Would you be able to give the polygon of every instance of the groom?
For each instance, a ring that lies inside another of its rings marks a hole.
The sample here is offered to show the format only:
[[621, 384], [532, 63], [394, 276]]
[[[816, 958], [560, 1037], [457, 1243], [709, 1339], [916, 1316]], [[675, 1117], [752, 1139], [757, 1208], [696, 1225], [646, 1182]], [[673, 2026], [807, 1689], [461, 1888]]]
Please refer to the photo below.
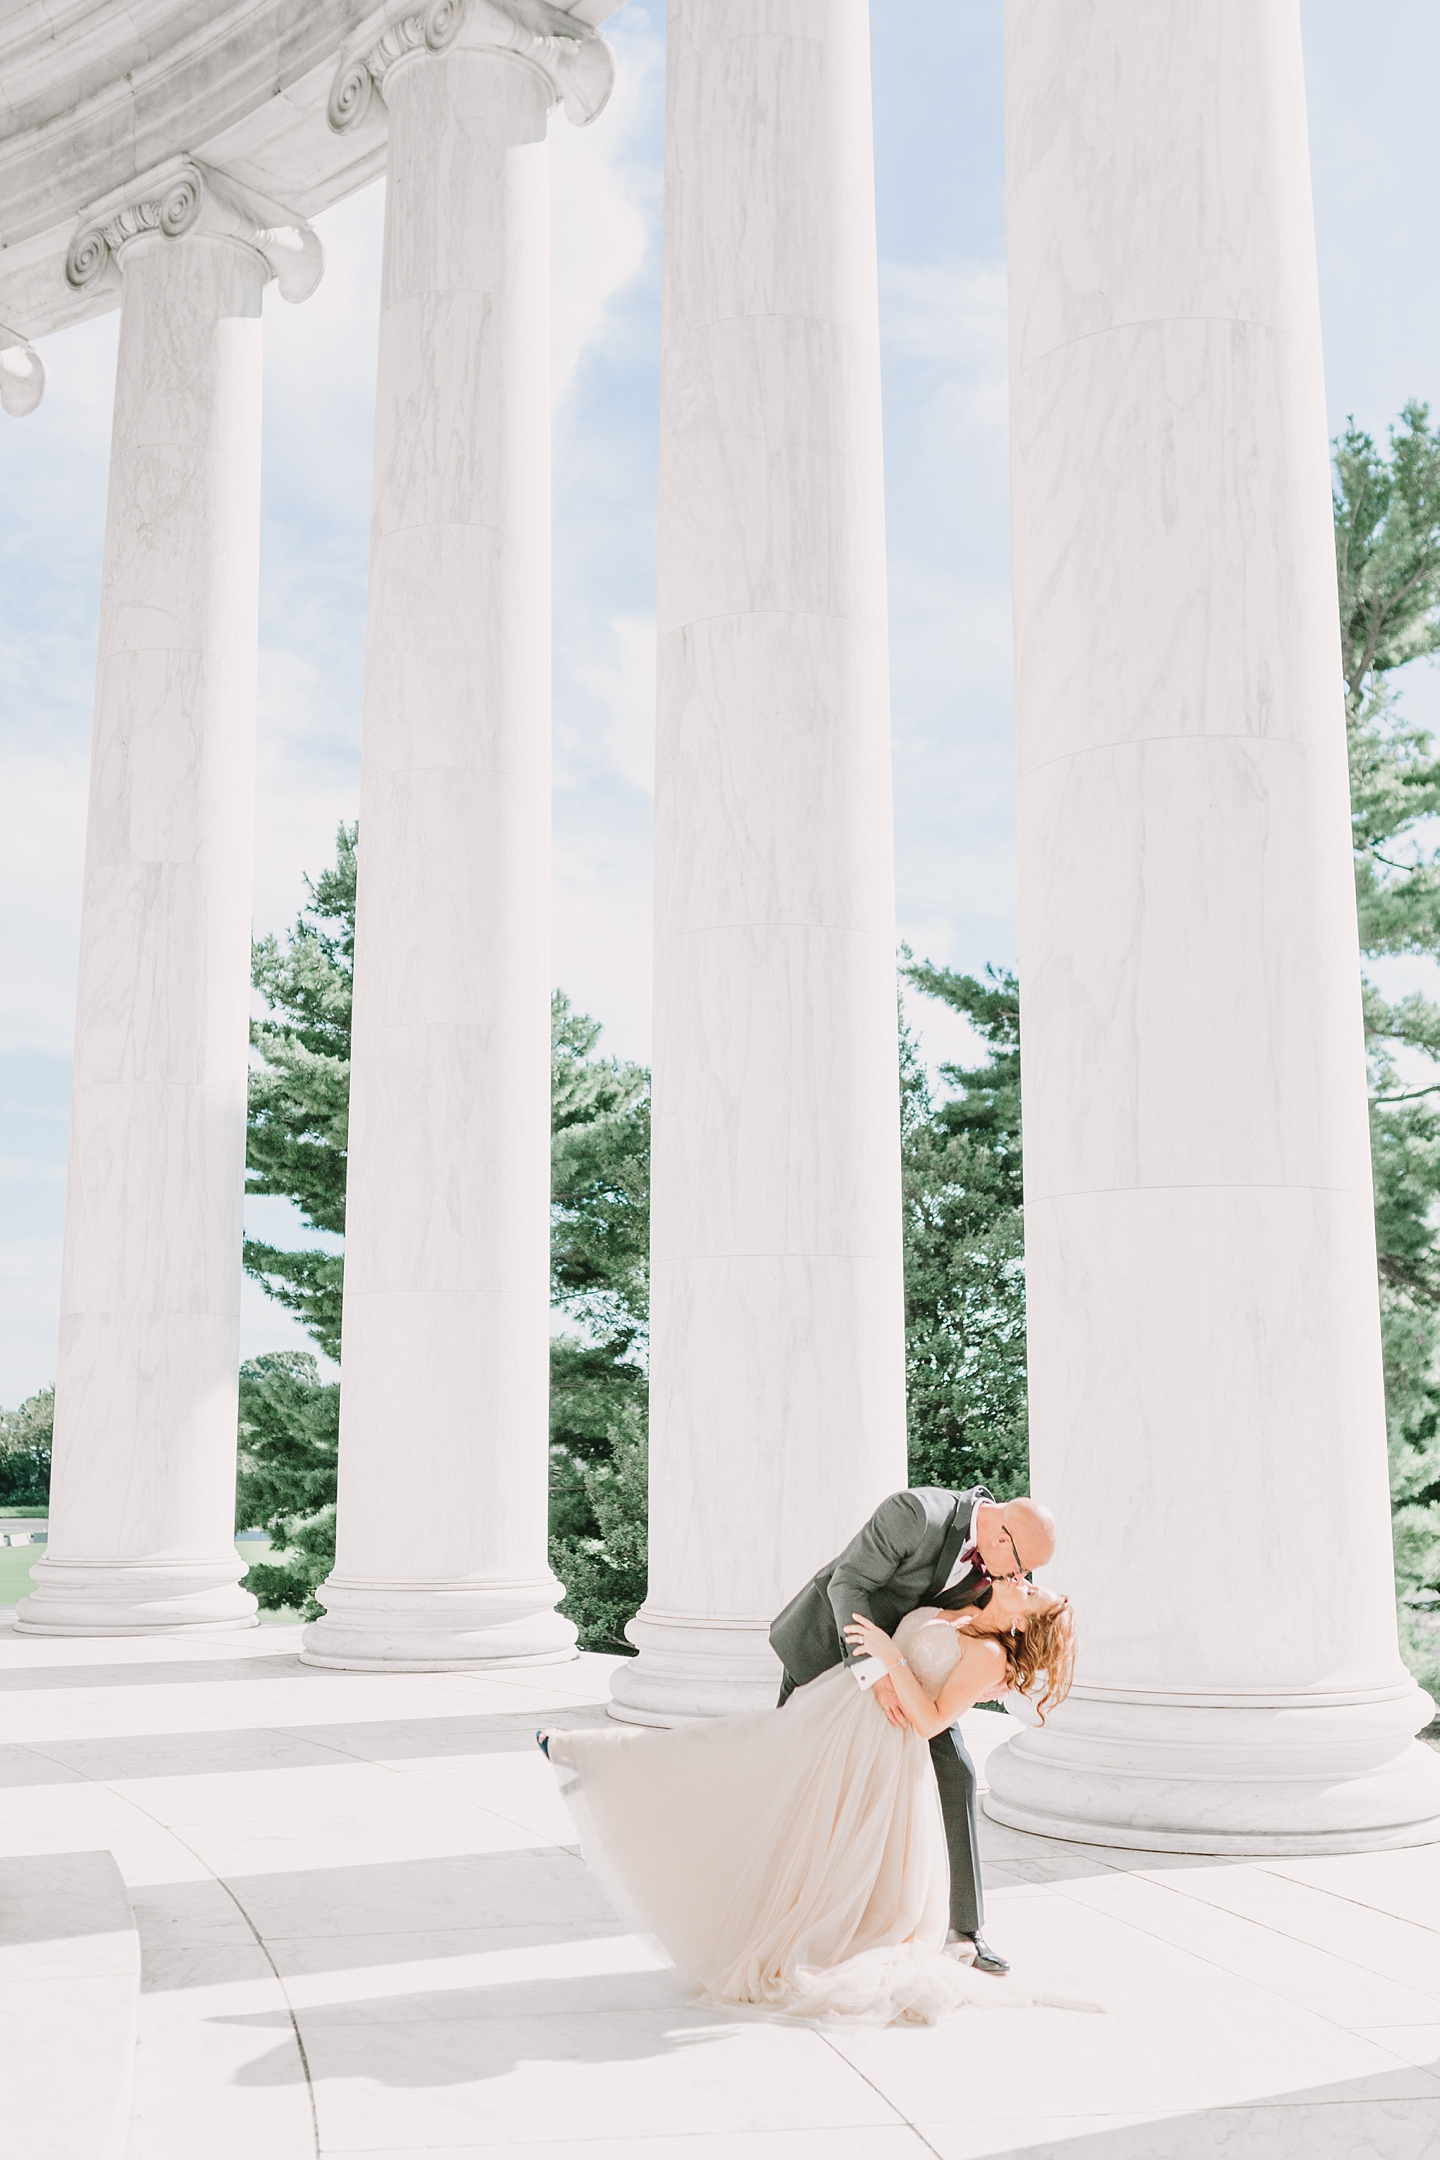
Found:
[[[1049, 1510], [1027, 1497], [999, 1505], [983, 1486], [959, 1494], [935, 1488], [904, 1490], [887, 1497], [840, 1555], [821, 1570], [777, 1617], [770, 1628], [770, 1641], [785, 1668], [779, 1700], [782, 1708], [794, 1689], [843, 1662], [861, 1687], [871, 1686], [888, 1719], [899, 1727], [907, 1723], [892, 1682], [875, 1660], [855, 1655], [842, 1633], [857, 1611], [891, 1634], [905, 1615], [921, 1605], [950, 1610], [987, 1604], [992, 1580], [1024, 1575], [1050, 1561], [1056, 1544]], [[1010, 1967], [983, 1939], [975, 1770], [956, 1723], [930, 1741], [949, 1853], [951, 1937], [973, 1942], [977, 1969], [999, 1975]]]

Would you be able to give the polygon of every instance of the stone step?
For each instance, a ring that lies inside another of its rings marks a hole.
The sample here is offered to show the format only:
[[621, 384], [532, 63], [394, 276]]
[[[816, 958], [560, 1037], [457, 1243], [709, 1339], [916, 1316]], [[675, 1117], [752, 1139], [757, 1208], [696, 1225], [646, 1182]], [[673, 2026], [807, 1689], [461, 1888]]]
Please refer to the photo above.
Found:
[[5, 2150], [28, 2160], [123, 2160], [129, 2120], [140, 1975], [139, 1941], [127, 1889], [110, 1851], [78, 1851], [0, 1859], [0, 2024], [9, 2068], [4, 2101]]

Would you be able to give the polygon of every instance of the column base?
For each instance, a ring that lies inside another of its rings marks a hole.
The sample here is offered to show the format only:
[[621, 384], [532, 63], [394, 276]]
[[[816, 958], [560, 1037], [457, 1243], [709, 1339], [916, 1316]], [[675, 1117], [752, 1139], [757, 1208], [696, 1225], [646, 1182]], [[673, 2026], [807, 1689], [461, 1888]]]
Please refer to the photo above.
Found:
[[235, 1554], [215, 1561], [75, 1561], [45, 1556], [32, 1571], [33, 1590], [18, 1604], [15, 1625], [20, 1632], [67, 1636], [130, 1636], [205, 1633], [249, 1629], [258, 1625], [258, 1602], [239, 1585], [246, 1566]]
[[305, 1627], [300, 1656], [305, 1663], [347, 1670], [403, 1672], [473, 1670], [567, 1662], [578, 1656], [576, 1626], [553, 1610], [565, 1591], [549, 1574], [519, 1581], [432, 1583], [363, 1581], [332, 1576], [314, 1594], [327, 1609], [323, 1618]]
[[1429, 1698], [1408, 1678], [1392, 1686], [1350, 1694], [1256, 1698], [1156, 1695], [1078, 1687], [1042, 1729], [1030, 1721], [989, 1758], [985, 1813], [1003, 1825], [1053, 1838], [1129, 1849], [1227, 1856], [1300, 1856], [1380, 1850], [1440, 1842], [1440, 1755], [1413, 1738], [1433, 1713]]
[[703, 1718], [753, 1712], [775, 1706], [783, 1670], [768, 1641], [768, 1622], [660, 1612], [646, 1605], [625, 1630], [640, 1655], [614, 1672], [609, 1716], [620, 1721], [666, 1727]]

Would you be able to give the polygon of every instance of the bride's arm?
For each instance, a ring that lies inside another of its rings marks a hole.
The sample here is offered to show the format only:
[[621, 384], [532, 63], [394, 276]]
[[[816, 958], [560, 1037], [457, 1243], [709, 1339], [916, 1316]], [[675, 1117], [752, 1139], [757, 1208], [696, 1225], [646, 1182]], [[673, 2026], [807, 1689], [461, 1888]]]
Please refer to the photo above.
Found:
[[1006, 1667], [1005, 1654], [998, 1643], [989, 1638], [962, 1639], [962, 1657], [943, 1685], [938, 1701], [932, 1698], [902, 1658], [892, 1638], [862, 1615], [855, 1614], [845, 1632], [855, 1652], [877, 1657], [886, 1667], [910, 1724], [925, 1738], [933, 1738], [979, 1701], [990, 1699], [1003, 1685]]

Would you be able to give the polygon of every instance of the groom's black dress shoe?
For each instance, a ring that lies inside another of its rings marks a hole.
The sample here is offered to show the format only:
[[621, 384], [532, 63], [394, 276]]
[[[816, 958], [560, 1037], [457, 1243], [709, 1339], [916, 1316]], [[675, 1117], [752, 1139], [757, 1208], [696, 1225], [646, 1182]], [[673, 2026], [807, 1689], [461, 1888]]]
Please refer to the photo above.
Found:
[[979, 1931], [969, 1936], [954, 1935], [954, 1940], [968, 1940], [973, 1944], [975, 1953], [973, 1961], [975, 1969], [994, 1975], [1006, 1974], [1010, 1968], [1009, 1961], [1003, 1958], [990, 1947]]

